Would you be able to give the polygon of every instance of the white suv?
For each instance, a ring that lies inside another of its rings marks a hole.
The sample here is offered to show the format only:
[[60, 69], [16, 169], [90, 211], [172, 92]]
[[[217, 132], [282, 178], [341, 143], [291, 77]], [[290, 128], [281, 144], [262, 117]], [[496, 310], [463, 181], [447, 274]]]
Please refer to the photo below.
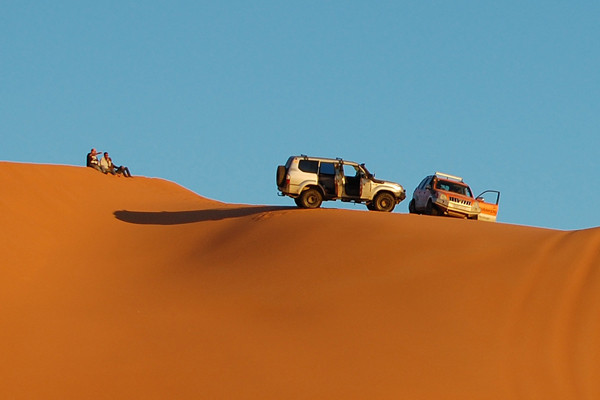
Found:
[[305, 208], [319, 208], [323, 200], [340, 200], [345, 202], [364, 203], [369, 210], [391, 212], [397, 204], [407, 197], [405, 191], [400, 184], [388, 181], [379, 180], [366, 169], [365, 165], [339, 158], [333, 159], [302, 155], [289, 157], [285, 165], [278, 166], [276, 175], [277, 185], [280, 195], [293, 197], [298, 207]]

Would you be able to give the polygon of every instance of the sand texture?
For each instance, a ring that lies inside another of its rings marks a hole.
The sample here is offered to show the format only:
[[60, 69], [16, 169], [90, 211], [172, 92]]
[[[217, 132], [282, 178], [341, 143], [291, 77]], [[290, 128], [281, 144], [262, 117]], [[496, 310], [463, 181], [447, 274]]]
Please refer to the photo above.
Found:
[[504, 224], [403, 214], [331, 209], [303, 210], [291, 207], [226, 204], [204, 198], [174, 183], [154, 178], [105, 176], [89, 168], [0, 162], [1, 209], [0, 254], [0, 399], [578, 399], [600, 399], [600, 228], [568, 232]]

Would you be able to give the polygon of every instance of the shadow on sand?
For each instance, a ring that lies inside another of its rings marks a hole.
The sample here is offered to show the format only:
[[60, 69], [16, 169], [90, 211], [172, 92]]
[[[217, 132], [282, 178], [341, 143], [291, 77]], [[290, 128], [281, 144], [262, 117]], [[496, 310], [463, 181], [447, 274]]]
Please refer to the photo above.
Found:
[[192, 223], [207, 221], [212, 221], [249, 216], [272, 211], [280, 211], [293, 209], [297, 209], [296, 207], [276, 206], [255, 206], [253, 207], [245, 207], [225, 209], [215, 209], [184, 211], [169, 211], [155, 212], [133, 211], [123, 210], [115, 211], [114, 214], [117, 219], [128, 223], [154, 225], [174, 225]]

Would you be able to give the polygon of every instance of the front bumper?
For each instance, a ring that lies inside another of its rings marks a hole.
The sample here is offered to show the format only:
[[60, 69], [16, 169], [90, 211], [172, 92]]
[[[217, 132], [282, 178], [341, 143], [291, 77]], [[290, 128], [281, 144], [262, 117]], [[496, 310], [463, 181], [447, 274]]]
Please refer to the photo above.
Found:
[[440, 198], [434, 200], [434, 204], [438, 209], [438, 210], [444, 214], [452, 216], [461, 217], [473, 218], [477, 216], [481, 211], [478, 205], [468, 205], [452, 201], [447, 200]]

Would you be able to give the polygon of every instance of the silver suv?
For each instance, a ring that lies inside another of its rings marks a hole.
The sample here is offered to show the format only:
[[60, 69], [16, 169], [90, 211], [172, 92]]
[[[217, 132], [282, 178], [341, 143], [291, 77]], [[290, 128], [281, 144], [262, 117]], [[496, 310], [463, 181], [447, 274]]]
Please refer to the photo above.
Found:
[[277, 166], [276, 181], [280, 195], [292, 197], [299, 208], [319, 208], [323, 200], [340, 200], [344, 202], [365, 203], [368, 210], [391, 212], [397, 204], [406, 198], [405, 190], [400, 184], [388, 181], [379, 180], [366, 169], [365, 165], [339, 158], [333, 159], [302, 155], [289, 157], [285, 165]]

